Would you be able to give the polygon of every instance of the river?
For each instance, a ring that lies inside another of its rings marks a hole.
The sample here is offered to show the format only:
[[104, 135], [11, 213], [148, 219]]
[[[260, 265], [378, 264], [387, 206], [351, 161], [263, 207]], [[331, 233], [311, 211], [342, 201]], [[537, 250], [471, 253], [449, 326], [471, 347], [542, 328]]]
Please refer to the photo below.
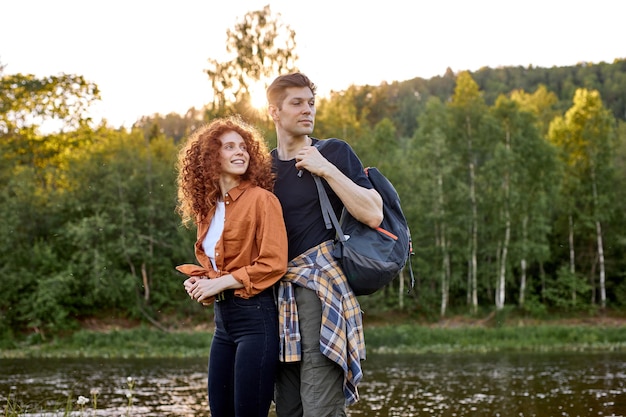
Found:
[[[363, 364], [364, 378], [360, 386], [361, 401], [348, 409], [350, 417], [430, 416], [449, 417], [474, 416], [508, 417], [607, 416], [626, 416], [626, 352], [614, 353], [511, 353], [404, 355], [370, 355]], [[65, 409], [73, 408], [72, 416], [209, 416], [206, 395], [206, 358], [186, 359], [0, 359], [0, 402], [4, 411], [10, 396], [9, 404], [22, 406], [20, 416], [62, 416]], [[82, 409], [74, 403], [80, 395], [91, 399]], [[92, 391], [98, 391], [97, 404], [94, 410]], [[67, 407], [68, 398], [75, 404]]]

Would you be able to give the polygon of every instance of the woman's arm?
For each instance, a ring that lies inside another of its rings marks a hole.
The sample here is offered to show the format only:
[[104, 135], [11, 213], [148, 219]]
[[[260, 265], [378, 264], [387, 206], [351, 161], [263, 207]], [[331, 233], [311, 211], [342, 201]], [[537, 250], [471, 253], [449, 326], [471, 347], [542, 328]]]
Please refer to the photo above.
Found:
[[244, 288], [243, 284], [235, 279], [232, 274], [229, 274], [216, 278], [209, 279], [196, 277], [191, 277], [185, 281], [184, 285], [190, 297], [201, 303], [222, 292], [229, 289], [233, 289]]
[[274, 285], [286, 273], [288, 260], [288, 243], [286, 229], [280, 203], [275, 195], [268, 191], [258, 199], [255, 211], [255, 230], [251, 230], [251, 239], [255, 239], [258, 255], [245, 267], [230, 271], [236, 280], [242, 283], [247, 293], [251, 297]]

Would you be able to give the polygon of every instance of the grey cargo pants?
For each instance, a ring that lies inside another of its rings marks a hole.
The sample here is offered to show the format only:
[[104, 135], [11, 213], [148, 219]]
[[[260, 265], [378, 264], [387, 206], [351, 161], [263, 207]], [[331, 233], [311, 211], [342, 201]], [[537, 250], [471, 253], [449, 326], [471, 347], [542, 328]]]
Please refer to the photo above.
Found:
[[295, 296], [297, 303], [302, 349], [302, 361], [291, 363], [279, 363], [275, 388], [275, 397], [277, 417], [346, 417], [344, 392], [343, 387], [344, 374], [342, 368], [320, 352], [321, 302], [315, 291], [295, 285]]

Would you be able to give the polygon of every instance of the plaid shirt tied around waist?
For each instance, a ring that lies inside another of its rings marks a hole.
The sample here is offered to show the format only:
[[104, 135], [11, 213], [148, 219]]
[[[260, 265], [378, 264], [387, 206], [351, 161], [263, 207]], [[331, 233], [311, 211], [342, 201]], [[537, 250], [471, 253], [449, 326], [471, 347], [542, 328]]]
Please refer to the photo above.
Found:
[[344, 394], [346, 398], [346, 404], [350, 405], [358, 401], [358, 393], [357, 386], [363, 377], [360, 361], [366, 358], [361, 309], [356, 297], [348, 285], [347, 280], [337, 261], [332, 257], [333, 241], [327, 241], [312, 248], [289, 262], [287, 272], [280, 282], [278, 290], [279, 323], [280, 341], [280, 361], [285, 362], [301, 361], [301, 349], [297, 307], [294, 295], [294, 284], [310, 289], [316, 292], [322, 303], [322, 322], [320, 332], [320, 351], [344, 369]]

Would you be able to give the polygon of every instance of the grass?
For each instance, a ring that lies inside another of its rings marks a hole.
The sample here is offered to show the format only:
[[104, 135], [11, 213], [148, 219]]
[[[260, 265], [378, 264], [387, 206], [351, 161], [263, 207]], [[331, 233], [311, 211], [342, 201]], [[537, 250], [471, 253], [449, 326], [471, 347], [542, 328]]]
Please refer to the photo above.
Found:
[[399, 325], [366, 330], [366, 344], [368, 351], [379, 353], [444, 353], [475, 352], [479, 353], [496, 352], [534, 351], [538, 352], [579, 351], [626, 351], [626, 326], [552, 325], [546, 324], [529, 326], [479, 327], [436, 328], [408, 325]]
[[[366, 327], [365, 337], [368, 353], [431, 353], [529, 351], [545, 352], [552, 351], [626, 351], [626, 326], [621, 325], [557, 324], [486, 326], [464, 326], [445, 328], [406, 323], [382, 326]], [[111, 358], [207, 357], [212, 335], [209, 330], [165, 332], [145, 326], [130, 329], [104, 331], [80, 330], [68, 336], [55, 338], [46, 342], [13, 341], [11, 346], [0, 349], [0, 358], [70, 358], [74, 357]]]
[[103, 331], [81, 330], [64, 337], [57, 337], [45, 342], [14, 342], [12, 347], [0, 350], [0, 358], [78, 358], [82, 357], [97, 358], [117, 358], [202, 357], [207, 356], [212, 334], [206, 331], [186, 331], [166, 332], [145, 326], [130, 329]]

